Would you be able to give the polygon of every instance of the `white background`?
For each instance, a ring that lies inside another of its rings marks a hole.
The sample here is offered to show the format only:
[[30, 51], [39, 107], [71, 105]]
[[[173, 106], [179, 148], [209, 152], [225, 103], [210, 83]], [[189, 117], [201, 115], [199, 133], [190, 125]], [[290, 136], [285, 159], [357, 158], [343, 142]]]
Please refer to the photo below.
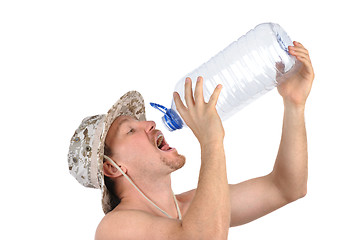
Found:
[[[310, 53], [316, 75], [305, 113], [309, 154], [309, 169], [308, 192], [305, 197], [251, 223], [230, 229], [229, 239], [360, 239], [360, 196], [361, 170], [360, 59], [360, 18], [358, 1], [247, 1], [138, 1], [61, 1], [9, 1], [0, 1], [0, 26], [1, 182], [1, 239], [93, 239], [95, 230], [103, 215], [100, 202], [100, 191], [83, 187], [68, 173], [67, 154], [70, 138], [84, 117], [106, 112], [114, 102], [128, 90], [138, 90], [145, 98], [148, 119], [156, 121], [158, 128], [164, 132], [168, 142], [188, 158], [185, 167], [171, 175], [174, 192], [179, 193], [196, 187], [200, 162], [199, 144], [189, 129], [170, 133], [161, 125], [161, 113], [150, 107], [149, 102], [157, 102], [170, 107], [174, 83], [261, 22], [278, 22], [293, 39], [303, 43]], [[281, 137], [283, 110], [282, 99], [275, 89], [224, 122], [226, 134], [225, 143], [229, 183], [235, 183], [267, 174], [272, 170]]]

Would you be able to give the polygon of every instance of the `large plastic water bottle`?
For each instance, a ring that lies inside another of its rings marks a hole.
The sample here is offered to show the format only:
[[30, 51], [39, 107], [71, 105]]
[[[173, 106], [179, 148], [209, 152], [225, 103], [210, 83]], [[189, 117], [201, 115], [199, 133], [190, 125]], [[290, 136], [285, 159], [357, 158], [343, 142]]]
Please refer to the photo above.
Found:
[[[295, 57], [289, 54], [288, 50], [288, 46], [293, 46], [292, 41], [285, 31], [278, 24], [272, 23], [264, 23], [258, 25], [252, 30], [232, 43], [222, 51], [203, 64], [198, 68], [189, 73], [178, 81], [174, 91], [178, 92], [186, 107], [184, 96], [184, 85], [186, 77], [190, 77], [192, 81], [193, 93], [195, 88], [197, 77], [202, 75], [203, 79], [203, 92], [205, 101], [208, 102], [211, 95], [218, 84], [222, 84], [223, 88], [218, 100], [216, 108], [222, 122], [251, 102], [277, 86], [281, 81], [286, 79], [285, 74], [289, 72], [294, 66], [296, 61]], [[185, 124], [177, 110], [175, 104], [173, 97], [171, 107], [169, 109], [159, 104], [149, 103], [154, 107], [166, 114], [162, 117], [163, 124], [171, 131], [182, 128]]]

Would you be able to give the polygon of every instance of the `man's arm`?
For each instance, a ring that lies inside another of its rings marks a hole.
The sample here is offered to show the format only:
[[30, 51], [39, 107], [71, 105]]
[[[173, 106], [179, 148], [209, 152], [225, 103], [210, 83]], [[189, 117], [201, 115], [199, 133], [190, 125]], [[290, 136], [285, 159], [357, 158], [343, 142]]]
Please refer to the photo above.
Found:
[[285, 106], [282, 135], [277, 158], [272, 172], [265, 176], [253, 179], [230, 186], [231, 204], [232, 208], [231, 221], [231, 226], [237, 226], [247, 223], [265, 215], [293, 201], [305, 196], [307, 189], [307, 164], [308, 160], [307, 155], [307, 144], [303, 110]]
[[298, 198], [306, 195], [307, 189], [308, 165], [307, 140], [304, 116], [304, 108], [300, 107], [289, 106], [285, 106], [283, 127], [281, 141], [277, 157], [272, 174], [275, 185], [282, 190], [282, 193], [286, 199], [292, 201]]
[[308, 162], [307, 143], [304, 115], [305, 104], [313, 83], [314, 75], [312, 64], [307, 50], [299, 42], [294, 42], [295, 46], [289, 48], [291, 54], [297, 58], [296, 67], [297, 72], [292, 75], [277, 87], [278, 91], [283, 98], [284, 106], [284, 113], [282, 135], [278, 153], [273, 171], [269, 174], [265, 176], [253, 179], [234, 185], [230, 185], [231, 205], [231, 226], [237, 226], [252, 221], [304, 196], [307, 191]]
[[178, 110], [187, 125], [192, 131], [200, 143], [201, 149], [201, 166], [198, 184], [196, 192], [187, 212], [184, 217], [182, 226], [185, 231], [193, 232], [194, 235], [184, 239], [227, 239], [230, 219], [230, 200], [223, 143], [224, 137], [224, 131], [222, 123], [216, 109], [216, 105], [221, 89], [221, 85], [217, 86], [208, 103], [205, 103], [203, 93], [203, 78], [198, 76], [193, 99], [192, 85], [188, 77], [185, 86], [185, 98], [188, 109], [184, 106], [180, 99], [179, 94], [174, 94], [174, 99]]

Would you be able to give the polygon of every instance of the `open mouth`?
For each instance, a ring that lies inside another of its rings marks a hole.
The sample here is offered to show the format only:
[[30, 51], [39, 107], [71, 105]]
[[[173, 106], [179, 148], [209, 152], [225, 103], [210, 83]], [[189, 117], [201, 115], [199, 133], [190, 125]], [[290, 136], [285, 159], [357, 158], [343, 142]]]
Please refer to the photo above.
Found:
[[163, 151], [169, 151], [173, 149], [173, 148], [170, 147], [166, 141], [163, 134], [160, 132], [157, 137], [156, 140], [156, 144], [157, 148]]

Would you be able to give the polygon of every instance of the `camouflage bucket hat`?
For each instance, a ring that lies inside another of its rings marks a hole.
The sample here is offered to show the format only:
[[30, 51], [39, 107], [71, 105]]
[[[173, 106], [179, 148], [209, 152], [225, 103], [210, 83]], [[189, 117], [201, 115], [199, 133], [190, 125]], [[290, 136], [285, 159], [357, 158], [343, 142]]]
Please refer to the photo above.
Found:
[[104, 183], [103, 162], [105, 139], [108, 131], [111, 125], [117, 117], [123, 115], [132, 116], [141, 121], [146, 121], [144, 100], [141, 94], [136, 91], [129, 91], [118, 100], [108, 112], [107, 114], [103, 114], [87, 117], [83, 120], [71, 139], [68, 155], [68, 160], [69, 170], [79, 183], [86, 187], [101, 189], [102, 197], [102, 206], [105, 214], [112, 210], [110, 194]]

